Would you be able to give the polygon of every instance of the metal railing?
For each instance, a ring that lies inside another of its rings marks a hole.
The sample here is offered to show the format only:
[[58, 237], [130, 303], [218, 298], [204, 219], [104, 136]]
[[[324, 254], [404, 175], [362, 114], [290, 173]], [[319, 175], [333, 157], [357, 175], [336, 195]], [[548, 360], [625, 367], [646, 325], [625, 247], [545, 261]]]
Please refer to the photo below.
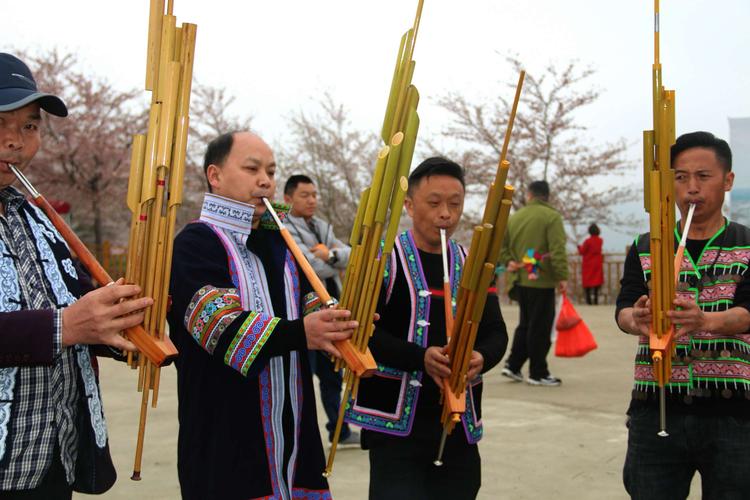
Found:
[[[625, 253], [605, 253], [603, 262], [604, 282], [599, 291], [599, 304], [614, 304], [618, 293], [623, 270]], [[97, 256], [101, 264], [114, 279], [125, 274], [127, 251], [127, 247], [114, 245], [108, 241], [98, 247], [92, 244], [87, 245], [92, 252]], [[568, 296], [575, 303], [585, 303], [585, 293], [581, 283], [581, 257], [577, 255], [569, 255], [568, 262], [569, 267]], [[502, 303], [509, 303], [503, 275], [501, 275], [497, 284]]]

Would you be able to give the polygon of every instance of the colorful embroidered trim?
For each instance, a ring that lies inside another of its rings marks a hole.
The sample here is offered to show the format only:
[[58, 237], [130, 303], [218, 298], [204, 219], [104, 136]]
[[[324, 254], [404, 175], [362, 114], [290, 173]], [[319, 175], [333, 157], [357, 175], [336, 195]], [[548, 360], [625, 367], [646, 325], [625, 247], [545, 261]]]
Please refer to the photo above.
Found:
[[246, 376], [250, 366], [273, 331], [280, 318], [260, 313], [250, 312], [231, 342], [224, 359], [226, 364]]
[[303, 301], [303, 315], [307, 315], [320, 309], [322, 305], [320, 297], [314, 292], [310, 292], [304, 296]]
[[236, 289], [221, 289], [208, 285], [198, 290], [190, 301], [185, 314], [185, 326], [195, 340], [209, 353], [213, 353], [221, 336], [227, 328], [237, 317], [242, 311], [239, 296]]

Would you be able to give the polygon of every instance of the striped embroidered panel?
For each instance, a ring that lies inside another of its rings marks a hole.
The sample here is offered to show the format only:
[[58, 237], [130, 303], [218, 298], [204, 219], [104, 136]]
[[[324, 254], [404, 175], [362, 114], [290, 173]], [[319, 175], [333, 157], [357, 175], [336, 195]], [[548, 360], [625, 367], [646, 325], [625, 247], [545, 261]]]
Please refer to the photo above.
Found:
[[256, 358], [261, 349], [275, 328], [279, 318], [260, 313], [250, 312], [233, 339], [225, 355], [224, 360], [226, 364], [246, 376], [250, 366]]

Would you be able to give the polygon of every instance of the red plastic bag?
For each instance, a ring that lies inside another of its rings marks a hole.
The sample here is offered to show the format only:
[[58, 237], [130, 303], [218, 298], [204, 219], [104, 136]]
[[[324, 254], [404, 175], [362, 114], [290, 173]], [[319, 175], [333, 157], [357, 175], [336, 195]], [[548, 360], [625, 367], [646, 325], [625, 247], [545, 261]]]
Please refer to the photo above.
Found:
[[557, 331], [563, 330], [567, 330], [573, 327], [582, 321], [582, 320], [575, 309], [565, 293], [562, 293], [562, 302], [560, 311], [557, 318], [556, 327]]
[[[556, 324], [557, 330], [557, 338], [555, 344], [555, 355], [559, 357], [578, 357], [582, 356], [598, 347], [596, 342], [591, 332], [587, 326], [582, 320], [573, 306], [564, 294], [560, 315]], [[566, 316], [562, 322], [564, 312]], [[565, 329], [560, 326], [567, 326]]]

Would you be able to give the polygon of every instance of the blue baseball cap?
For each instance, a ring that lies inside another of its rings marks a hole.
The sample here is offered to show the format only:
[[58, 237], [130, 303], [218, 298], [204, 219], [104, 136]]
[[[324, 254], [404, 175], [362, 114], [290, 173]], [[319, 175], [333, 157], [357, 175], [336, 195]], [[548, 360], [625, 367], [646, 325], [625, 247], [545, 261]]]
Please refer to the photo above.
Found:
[[15, 56], [5, 53], [0, 53], [0, 112], [13, 111], [33, 102], [38, 102], [41, 108], [51, 114], [61, 117], [66, 117], [68, 113], [67, 107], [59, 97], [38, 91], [36, 83], [27, 65]]

